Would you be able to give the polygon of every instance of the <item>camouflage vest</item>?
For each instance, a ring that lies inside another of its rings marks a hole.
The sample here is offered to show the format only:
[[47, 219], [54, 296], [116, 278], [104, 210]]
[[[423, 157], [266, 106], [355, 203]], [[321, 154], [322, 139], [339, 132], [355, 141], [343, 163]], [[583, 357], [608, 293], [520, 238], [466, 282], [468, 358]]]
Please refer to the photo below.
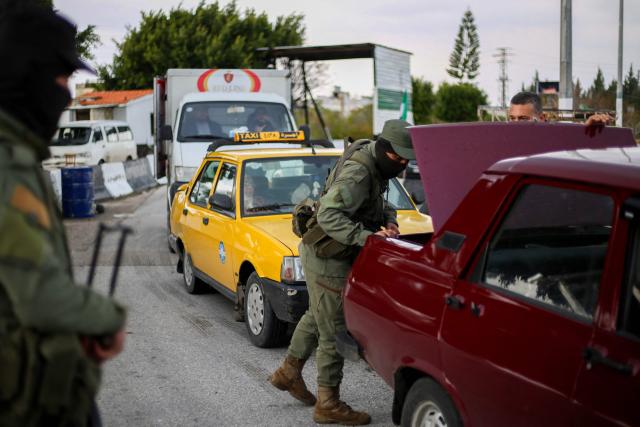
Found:
[[[357, 140], [347, 148], [332, 170], [327, 178], [322, 195], [325, 195], [340, 175], [344, 165], [348, 161], [353, 161], [362, 165], [368, 170], [370, 177], [370, 191], [368, 199], [362, 204], [351, 218], [352, 221], [363, 224], [364, 228], [374, 232], [379, 230], [384, 223], [384, 199], [383, 195], [387, 188], [386, 183], [377, 170], [374, 157], [368, 150], [369, 144], [373, 141], [367, 140]], [[343, 244], [328, 236], [317, 223], [317, 213], [320, 207], [320, 200], [314, 206], [312, 217], [306, 223], [307, 232], [303, 236], [303, 243], [309, 245], [314, 249], [315, 255], [321, 258], [350, 259], [356, 254], [357, 248]]]

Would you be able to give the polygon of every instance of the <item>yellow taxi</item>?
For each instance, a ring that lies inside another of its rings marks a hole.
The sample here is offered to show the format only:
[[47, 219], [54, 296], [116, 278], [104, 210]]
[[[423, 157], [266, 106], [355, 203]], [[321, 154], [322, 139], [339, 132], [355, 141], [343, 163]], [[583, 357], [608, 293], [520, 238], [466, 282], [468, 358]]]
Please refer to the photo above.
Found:
[[[225, 148], [212, 144], [200, 167], [190, 182], [179, 187], [173, 199], [170, 215], [170, 245], [179, 254], [178, 271], [183, 273], [185, 289], [190, 293], [198, 293], [210, 286], [234, 302], [237, 320], [245, 320], [250, 340], [259, 347], [277, 346], [285, 338], [288, 324], [297, 322], [308, 307], [308, 298], [304, 274], [298, 256], [299, 239], [292, 231], [291, 219], [294, 206], [306, 198], [317, 199], [321, 194], [326, 177], [343, 151], [333, 148], [261, 148], [241, 146], [236, 142]], [[403, 234], [422, 233], [432, 231], [431, 219], [418, 211], [403, 187], [397, 180], [392, 179], [385, 199], [397, 209], [400, 229]], [[261, 143], [260, 135], [246, 135]]]

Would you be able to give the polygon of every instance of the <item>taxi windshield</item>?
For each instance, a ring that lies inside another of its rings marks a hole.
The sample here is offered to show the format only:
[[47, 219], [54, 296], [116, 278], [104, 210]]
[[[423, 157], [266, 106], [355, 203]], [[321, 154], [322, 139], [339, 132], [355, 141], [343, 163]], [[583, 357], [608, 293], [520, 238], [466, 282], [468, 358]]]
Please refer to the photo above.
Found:
[[225, 139], [232, 138], [237, 132], [255, 132], [290, 131], [295, 130], [284, 105], [275, 103], [257, 102], [222, 101], [188, 103], [184, 105], [181, 116], [178, 136], [178, 140], [182, 142], [202, 142], [215, 139]]
[[295, 205], [306, 198], [317, 200], [321, 194], [327, 175], [337, 160], [339, 156], [309, 156], [262, 159], [246, 161], [243, 169], [242, 186], [242, 211], [244, 216], [266, 215], [291, 213]]
[[55, 146], [82, 145], [88, 142], [91, 134], [91, 127], [60, 127], [56, 132], [50, 144], [50, 145]]

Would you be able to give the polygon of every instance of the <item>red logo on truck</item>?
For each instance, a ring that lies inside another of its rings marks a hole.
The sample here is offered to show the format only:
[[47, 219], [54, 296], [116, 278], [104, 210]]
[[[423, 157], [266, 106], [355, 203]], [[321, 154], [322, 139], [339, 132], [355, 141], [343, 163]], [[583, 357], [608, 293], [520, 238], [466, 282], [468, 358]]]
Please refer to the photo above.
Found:
[[203, 92], [259, 92], [261, 88], [261, 81], [258, 75], [254, 72], [247, 69], [235, 70], [235, 74], [232, 70], [210, 69], [201, 74], [197, 82], [198, 91]]

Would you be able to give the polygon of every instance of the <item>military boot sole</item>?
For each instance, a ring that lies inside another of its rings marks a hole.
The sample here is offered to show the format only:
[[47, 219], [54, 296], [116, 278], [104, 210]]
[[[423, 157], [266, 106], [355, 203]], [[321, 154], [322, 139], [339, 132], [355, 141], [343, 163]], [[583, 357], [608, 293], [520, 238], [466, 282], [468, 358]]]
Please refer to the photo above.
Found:
[[372, 418], [368, 415], [364, 414], [361, 418], [348, 420], [337, 418], [334, 416], [327, 415], [314, 413], [313, 419], [315, 423], [322, 424], [335, 424], [351, 426], [364, 425], [370, 424]]

